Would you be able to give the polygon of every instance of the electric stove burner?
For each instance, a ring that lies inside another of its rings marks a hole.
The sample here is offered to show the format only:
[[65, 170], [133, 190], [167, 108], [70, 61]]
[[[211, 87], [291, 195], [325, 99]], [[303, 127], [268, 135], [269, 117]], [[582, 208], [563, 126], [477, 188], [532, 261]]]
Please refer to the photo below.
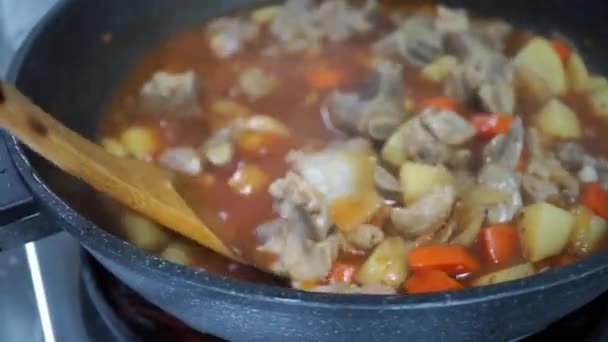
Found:
[[[87, 297], [83, 302], [85, 306], [90, 303], [94, 308], [106, 327], [104, 334], [109, 332], [115, 341], [183, 341], [187, 342], [202, 341], [223, 341], [219, 338], [200, 333], [188, 327], [180, 321], [147, 301], [130, 289], [107, 271], [84, 251], [83, 256], [82, 280], [85, 290], [83, 294]], [[522, 342], [533, 342], [561, 340], [587, 342], [608, 341], [608, 297], [608, 292], [582, 308], [550, 326], [540, 333], [518, 340]], [[92, 330], [99, 331], [99, 319], [87, 319]], [[91, 333], [91, 339], [108, 341], [108, 339], [99, 339], [99, 332]]]

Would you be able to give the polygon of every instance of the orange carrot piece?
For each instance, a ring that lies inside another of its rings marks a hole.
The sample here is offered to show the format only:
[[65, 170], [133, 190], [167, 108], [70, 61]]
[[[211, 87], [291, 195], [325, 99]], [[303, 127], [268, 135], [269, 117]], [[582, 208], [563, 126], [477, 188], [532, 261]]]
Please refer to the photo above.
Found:
[[496, 225], [485, 228], [480, 232], [481, 236], [480, 240], [484, 251], [490, 262], [497, 264], [506, 263], [511, 261], [515, 258], [518, 244], [519, 242], [519, 234], [517, 228], [514, 226], [505, 224], [503, 225]]
[[491, 138], [499, 134], [505, 134], [509, 132], [513, 118], [511, 115], [499, 113], [493, 114], [481, 114], [475, 115], [471, 117], [470, 121], [472, 125], [476, 127], [478, 135], [484, 138]]
[[310, 85], [314, 88], [319, 89], [326, 89], [338, 87], [340, 85], [341, 85], [345, 77], [344, 73], [339, 70], [327, 68], [324, 68], [313, 71], [308, 77], [308, 81]]
[[588, 207], [590, 209], [596, 214], [608, 220], [608, 192], [602, 188], [600, 184], [596, 182], [592, 183], [588, 183], [584, 185], [580, 199], [581, 203]]
[[564, 64], [568, 62], [570, 55], [570, 47], [565, 43], [559, 40], [555, 39], [554, 38], [551, 42], [553, 47], [557, 53]]
[[428, 98], [422, 101], [422, 108], [434, 107], [451, 111], [457, 112], [459, 107], [458, 102], [454, 98], [447, 96], [438, 96], [434, 97]]
[[433, 245], [415, 248], [409, 251], [408, 256], [408, 261], [411, 269], [416, 270], [426, 270], [431, 269], [443, 271], [451, 275], [456, 275], [477, 272], [480, 268], [479, 262], [464, 247], [456, 245]]
[[415, 272], [405, 283], [405, 291], [411, 294], [435, 292], [464, 288], [457, 280], [452, 278], [445, 272], [437, 270], [421, 270]]
[[330, 282], [339, 282], [354, 283], [354, 277], [358, 268], [356, 264], [340, 261], [336, 261], [333, 265], [329, 275], [328, 274], [327, 281]]

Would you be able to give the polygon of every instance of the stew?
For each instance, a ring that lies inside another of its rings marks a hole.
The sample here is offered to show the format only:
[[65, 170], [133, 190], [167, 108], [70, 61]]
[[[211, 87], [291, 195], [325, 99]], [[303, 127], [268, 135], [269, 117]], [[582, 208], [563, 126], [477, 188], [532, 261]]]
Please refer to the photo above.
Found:
[[[528, 276], [578, 260], [605, 245], [608, 214], [608, 161], [607, 157], [608, 79], [589, 71], [575, 45], [562, 37], [545, 37], [517, 29], [502, 20], [472, 16], [465, 10], [425, 4], [406, 6], [372, 0], [358, 2], [291, 0], [285, 2], [223, 17], [172, 37], [136, 64], [106, 114], [100, 130], [100, 143], [114, 155], [157, 163], [174, 172], [176, 188], [206, 223], [238, 253], [275, 273], [295, 288], [323, 292], [388, 294], [429, 292], [493, 284]], [[135, 214], [117, 208], [122, 234], [130, 243], [172, 261], [247, 279], [262, 279], [252, 269], [229, 262]]]

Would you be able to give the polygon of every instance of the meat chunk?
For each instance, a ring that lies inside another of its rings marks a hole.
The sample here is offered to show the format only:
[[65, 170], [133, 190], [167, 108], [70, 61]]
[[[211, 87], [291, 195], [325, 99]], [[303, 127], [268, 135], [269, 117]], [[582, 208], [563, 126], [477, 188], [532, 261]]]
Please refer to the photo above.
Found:
[[223, 59], [231, 57], [239, 52], [245, 44], [254, 40], [259, 36], [259, 28], [256, 24], [241, 18], [220, 18], [209, 23], [206, 33], [209, 40], [209, 44], [212, 51], [217, 57]]
[[485, 163], [492, 163], [503, 166], [514, 171], [516, 169], [523, 150], [524, 144], [525, 133], [522, 120], [518, 117], [516, 117], [511, 124], [511, 128], [508, 134], [500, 134], [495, 137], [484, 147], [483, 154]]
[[280, 41], [281, 46], [290, 51], [298, 51], [302, 50], [319, 51], [321, 39], [326, 38], [331, 41], [342, 41], [349, 38], [354, 34], [369, 31], [372, 27], [368, 17], [375, 9], [377, 5], [375, 0], [368, 0], [363, 8], [354, 8], [344, 0], [332, 0], [323, 2], [319, 6], [315, 6], [315, 2], [310, 0], [288, 0], [282, 7], [271, 23], [270, 30]]
[[270, 268], [275, 274], [287, 276], [294, 281], [303, 281], [324, 279], [329, 272], [338, 254], [338, 236], [333, 234], [320, 241], [312, 239], [309, 235], [309, 228], [306, 223], [306, 219], [301, 213], [293, 212], [289, 218], [279, 218], [261, 225], [257, 230], [258, 239], [263, 243], [258, 247], [259, 251], [275, 254], [277, 258]]
[[475, 136], [477, 132], [474, 126], [469, 122], [456, 113], [454, 112], [437, 108], [429, 108], [422, 113], [421, 116], [422, 122], [435, 137], [442, 143], [453, 146], [457, 146], [463, 144]]
[[159, 163], [168, 168], [173, 170], [195, 176], [201, 173], [203, 164], [201, 156], [194, 148], [188, 147], [173, 147], [175, 148], [170, 148], [164, 151], [159, 158]]
[[374, 0], [367, 0], [364, 8], [360, 9], [354, 8], [349, 5], [347, 1], [343, 0], [324, 1], [320, 6], [317, 13], [317, 18], [319, 22], [319, 26], [329, 40], [335, 42], [343, 41], [349, 38], [355, 33], [362, 33], [367, 32], [373, 28], [369, 20], [369, 15], [377, 8], [377, 2]]
[[410, 238], [432, 233], [439, 229], [446, 221], [449, 217], [455, 202], [455, 191], [452, 185], [434, 187], [430, 193], [409, 207], [405, 208], [394, 208], [391, 212], [391, 219], [396, 229], [406, 237]]
[[573, 197], [578, 196], [580, 187], [578, 179], [566, 170], [554, 154], [543, 147], [539, 133], [535, 128], [528, 129], [527, 141], [530, 157], [530, 161], [526, 169], [526, 173], [532, 176], [551, 182], [555, 183], [566, 196]]
[[491, 19], [493, 20], [477, 20], [471, 27], [473, 33], [480, 37], [482, 41], [492, 48], [498, 51], [502, 51], [504, 49], [505, 41], [512, 31], [512, 26], [503, 20]]
[[326, 237], [332, 225], [329, 216], [328, 209], [322, 194], [309, 184], [300, 176], [293, 172], [288, 172], [284, 178], [278, 179], [269, 186], [269, 191], [275, 201], [275, 211], [282, 217], [290, 217], [294, 211], [301, 210], [305, 212], [308, 218], [307, 220], [313, 228], [312, 234], [315, 238], [320, 239]]
[[442, 33], [437, 29], [433, 18], [425, 15], [415, 15], [405, 20], [399, 25], [398, 29], [374, 44], [373, 48], [376, 53], [383, 56], [396, 57], [406, 62], [415, 66], [421, 67], [429, 63], [443, 53]]
[[506, 57], [487, 48], [480, 48], [479, 45], [472, 44], [471, 50], [467, 51], [467, 56], [462, 64], [455, 68], [451, 77], [446, 84], [445, 92], [449, 95], [457, 98], [461, 103], [474, 104], [479, 102], [484, 110], [491, 112], [513, 113], [515, 104], [515, 97], [513, 83], [513, 69]]
[[527, 173], [523, 175], [522, 182], [522, 187], [527, 195], [531, 198], [536, 202], [542, 202], [554, 198], [559, 195], [559, 190], [558, 186], [554, 183], [545, 178], [543, 178]]
[[455, 113], [436, 108], [428, 108], [402, 125], [388, 143], [393, 144], [397, 141], [399, 145], [390, 146], [396, 150], [403, 149], [403, 157], [429, 164], [448, 164], [455, 168], [461, 168], [468, 165], [471, 155], [470, 151], [455, 148], [473, 137], [477, 131], [468, 122]]
[[493, 164], [487, 164], [481, 169], [478, 179], [479, 183], [487, 186], [509, 195], [509, 200], [487, 207], [487, 218], [490, 224], [498, 224], [512, 221], [523, 205], [522, 198], [519, 190], [520, 186], [520, 179], [515, 171], [499, 165]]
[[325, 102], [325, 107], [333, 127], [350, 134], [359, 135], [377, 140], [384, 140], [390, 136], [406, 118], [407, 115], [403, 107], [404, 89], [402, 70], [401, 66], [385, 61], [377, 64], [375, 77], [373, 83], [375, 90], [372, 97], [368, 99], [357, 93], [344, 93], [340, 91], [334, 91]]
[[583, 165], [586, 156], [586, 152], [584, 148], [581, 144], [574, 142], [564, 142], [557, 146], [556, 151], [556, 155], [557, 157], [565, 168], [575, 171], [580, 169]]
[[238, 90], [246, 95], [250, 100], [254, 101], [271, 93], [277, 83], [276, 79], [266, 73], [262, 69], [255, 67], [245, 69], [241, 72], [238, 81]]
[[462, 9], [451, 9], [447, 7], [443, 6], [438, 6], [437, 11], [437, 15], [436, 26], [439, 31], [443, 34], [448, 33], [462, 33], [468, 31], [470, 28], [470, 24], [468, 14], [466, 10]]
[[140, 97], [145, 108], [152, 113], [165, 113], [170, 112], [180, 116], [191, 116], [201, 112], [198, 103], [198, 94], [200, 83], [193, 69], [182, 73], [172, 73], [164, 71], [158, 71], [144, 84], [140, 90]]

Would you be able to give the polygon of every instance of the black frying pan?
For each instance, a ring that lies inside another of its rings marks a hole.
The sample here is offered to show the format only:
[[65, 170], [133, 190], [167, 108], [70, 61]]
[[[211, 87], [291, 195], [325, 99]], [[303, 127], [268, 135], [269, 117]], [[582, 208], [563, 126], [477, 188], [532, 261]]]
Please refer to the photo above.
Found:
[[[335, 340], [486, 341], [514, 339], [535, 332], [594, 298], [608, 289], [608, 250], [580, 262], [525, 279], [493, 286], [433, 294], [409, 296], [353, 296], [307, 293], [294, 290], [229, 280], [203, 271], [196, 271], [160, 260], [112, 236], [78, 213], [48, 188], [45, 178], [48, 174], [11, 136], [3, 136], [0, 152], [0, 248], [7, 248], [48, 234], [61, 228], [73, 235], [106, 267], [119, 278], [152, 302], [199, 330], [234, 341]], [[35, 29], [13, 62], [10, 77], [22, 91], [70, 127], [91, 137], [103, 107], [132, 64], [149, 49], [171, 33], [203, 22], [208, 19], [261, 1], [230, 0], [215, 1], [191, 0], [84, 0], [65, 2], [55, 8]], [[608, 2], [602, 1], [449, 1], [448, 4], [465, 6], [487, 15], [503, 17], [515, 24], [547, 33], [556, 28], [571, 38], [599, 73], [608, 71], [600, 62], [608, 60], [608, 50], [601, 46], [608, 41]], [[114, 32], [114, 42], [109, 46], [102, 45], [100, 38], [104, 32]], [[72, 182], [65, 175], [57, 183]]]

